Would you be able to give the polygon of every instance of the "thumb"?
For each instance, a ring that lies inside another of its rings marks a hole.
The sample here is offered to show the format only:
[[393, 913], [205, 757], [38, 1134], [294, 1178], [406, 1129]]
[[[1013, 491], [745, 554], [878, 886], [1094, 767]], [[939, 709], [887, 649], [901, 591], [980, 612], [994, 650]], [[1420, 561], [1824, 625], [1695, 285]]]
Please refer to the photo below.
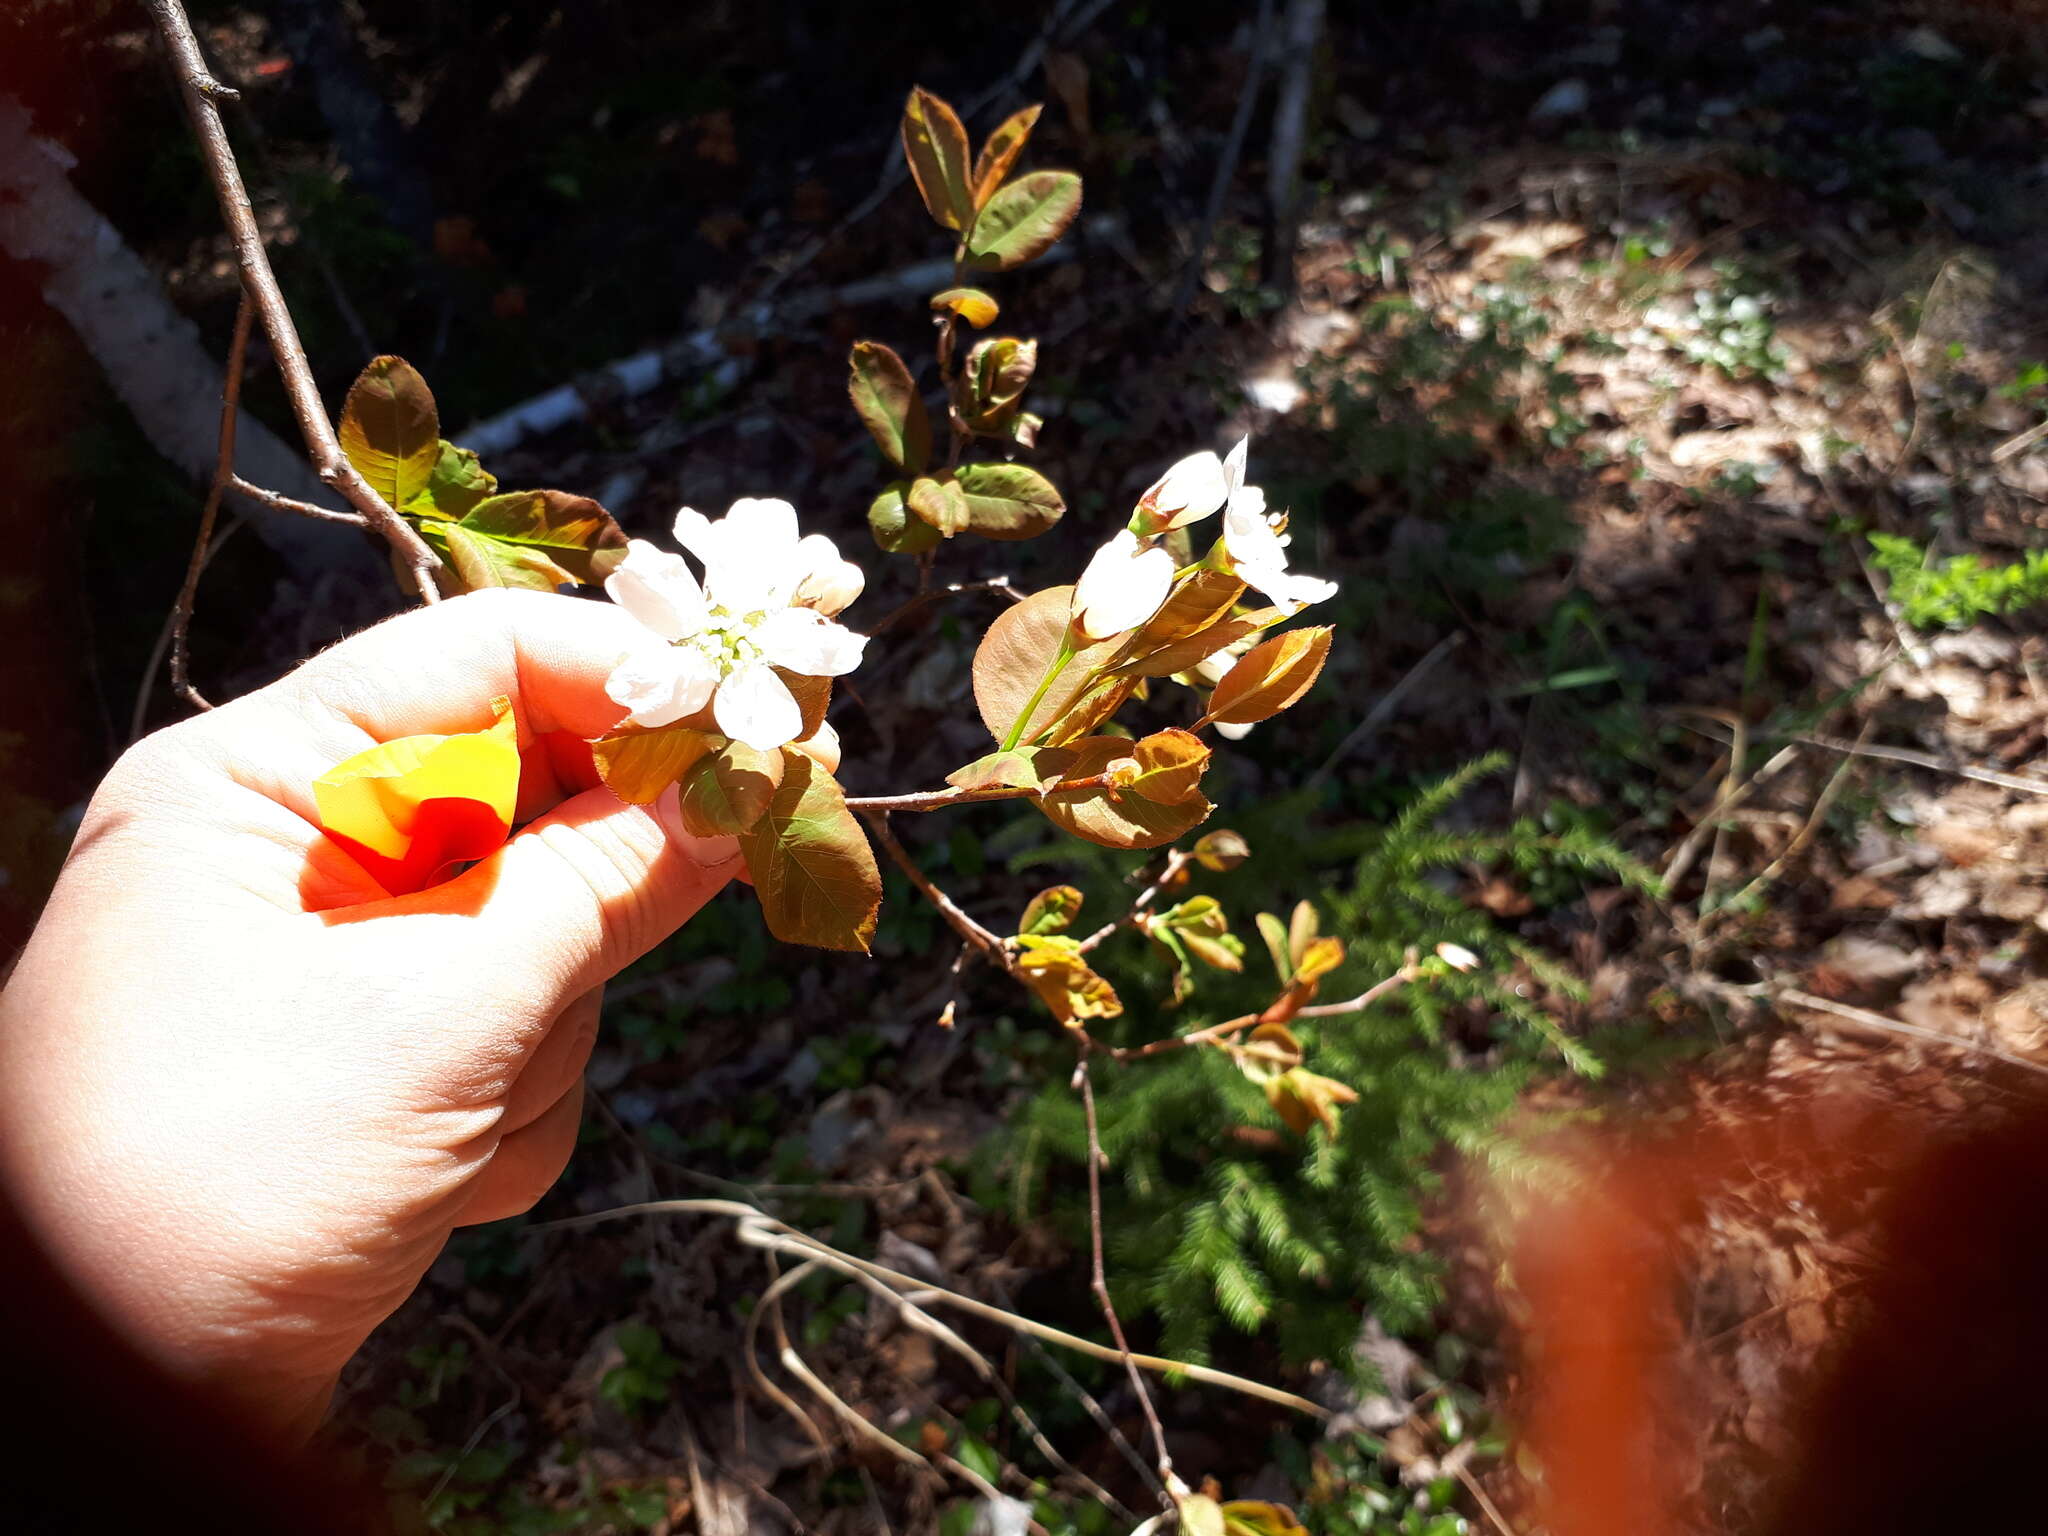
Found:
[[657, 945], [695, 914], [741, 868], [736, 839], [694, 837], [683, 829], [670, 804], [659, 809], [623, 803], [605, 788], [579, 793], [520, 832], [490, 858], [458, 879], [479, 882], [477, 915], [506, 962], [539, 970], [536, 980], [572, 997], [599, 985]]

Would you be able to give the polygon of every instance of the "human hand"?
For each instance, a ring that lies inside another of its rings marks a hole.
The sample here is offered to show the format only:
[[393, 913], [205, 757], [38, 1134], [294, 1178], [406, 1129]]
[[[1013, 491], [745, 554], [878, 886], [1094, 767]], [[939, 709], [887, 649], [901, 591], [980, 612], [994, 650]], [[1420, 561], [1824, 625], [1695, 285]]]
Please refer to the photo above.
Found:
[[401, 736], [487, 727], [495, 694], [512, 698], [522, 743], [551, 730], [592, 737], [618, 723], [604, 680], [641, 634], [614, 606], [525, 592], [484, 592], [409, 613], [337, 645], [274, 685], [144, 739], [121, 758], [94, 796], [51, 900], [0, 1001], [0, 1174], [60, 1265], [110, 1322], [178, 1374], [207, 1383], [278, 1431], [301, 1436], [315, 1428], [343, 1363], [413, 1289], [454, 1228], [523, 1212], [557, 1178], [574, 1144], [604, 981], [691, 917], [739, 868], [733, 839], [694, 840], [675, 822], [596, 789], [571, 796], [523, 781], [519, 815], [545, 814], [464, 875], [413, 895], [389, 897], [318, 827], [311, 781], [362, 748]]

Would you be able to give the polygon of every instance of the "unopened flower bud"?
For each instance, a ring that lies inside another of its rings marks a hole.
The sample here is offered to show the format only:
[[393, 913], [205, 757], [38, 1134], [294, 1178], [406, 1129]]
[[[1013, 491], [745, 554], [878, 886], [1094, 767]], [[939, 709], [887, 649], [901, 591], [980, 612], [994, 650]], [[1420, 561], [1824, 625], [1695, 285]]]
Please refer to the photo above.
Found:
[[1453, 968], [1462, 972], [1469, 972], [1478, 968], [1481, 962], [1478, 956], [1469, 949], [1455, 943], [1446, 942], [1438, 944], [1435, 951], [1438, 957]]
[[1231, 829], [1216, 829], [1202, 836], [1195, 844], [1193, 850], [1194, 858], [1206, 869], [1217, 872], [1224, 872], [1239, 867], [1250, 855], [1249, 845], [1241, 835]]
[[860, 595], [864, 587], [864, 576], [859, 566], [849, 561], [841, 560], [817, 568], [799, 584], [792, 599], [793, 605], [813, 609], [829, 618], [838, 615]]

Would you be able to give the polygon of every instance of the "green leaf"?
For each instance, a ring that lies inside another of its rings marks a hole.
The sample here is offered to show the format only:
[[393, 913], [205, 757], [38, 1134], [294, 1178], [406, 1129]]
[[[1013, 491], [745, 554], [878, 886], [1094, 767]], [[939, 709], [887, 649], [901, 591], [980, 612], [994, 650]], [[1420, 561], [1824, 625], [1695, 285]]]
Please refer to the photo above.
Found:
[[977, 789], [999, 786], [1020, 788], [1035, 787], [1040, 781], [1039, 771], [1035, 765], [1036, 751], [1027, 749], [994, 752], [963, 766], [946, 776], [946, 782], [953, 787], [964, 789]]
[[698, 838], [740, 834], [755, 825], [766, 814], [785, 775], [785, 759], [781, 753], [763, 753], [740, 742], [729, 741], [719, 750], [702, 757], [683, 778], [678, 804], [684, 828]]
[[1028, 174], [997, 191], [975, 219], [966, 240], [968, 265], [1006, 271], [1036, 258], [1057, 241], [1077, 216], [1082, 202], [1082, 179], [1068, 171], [1044, 171]]
[[871, 504], [868, 514], [870, 531], [878, 546], [888, 553], [918, 554], [937, 546], [942, 538], [938, 531], [909, 509], [906, 499], [912, 483], [898, 480], [890, 484]]
[[872, 850], [835, 780], [808, 756], [785, 749], [783, 778], [764, 817], [737, 837], [769, 929], [778, 939], [830, 949], [868, 952], [883, 889]]
[[907, 162], [929, 213], [944, 228], [964, 232], [975, 219], [975, 205], [969, 190], [969, 144], [966, 132], [954, 109], [943, 99], [918, 86], [909, 95], [901, 122], [901, 135]]
[[876, 341], [856, 341], [850, 352], [849, 394], [855, 409], [879, 447], [891, 462], [914, 476], [929, 463], [932, 437], [928, 411], [904, 362], [894, 350]]
[[1294, 970], [1287, 929], [1278, 917], [1271, 913], [1261, 912], [1256, 915], [1255, 924], [1267, 948], [1279, 981], [1283, 986], [1291, 980]]
[[914, 481], [905, 499], [911, 511], [945, 537], [950, 538], [968, 527], [969, 510], [960, 482], [950, 470], [937, 477], [921, 477]]
[[422, 522], [421, 529], [430, 542], [442, 541], [466, 591], [494, 587], [516, 587], [552, 592], [560, 583], [593, 584], [602, 581], [626, 554], [626, 535], [596, 501], [557, 490], [533, 490], [496, 495], [480, 502], [458, 523]]
[[954, 314], [965, 320], [974, 328], [981, 329], [992, 323], [999, 313], [997, 301], [990, 295], [980, 289], [965, 287], [948, 288], [933, 296], [929, 304], [934, 312]]
[[402, 359], [390, 355], [375, 357], [352, 384], [345, 401], [337, 432], [344, 454], [375, 491], [394, 509], [404, 507], [425, 494], [440, 455], [439, 421], [433, 397], [421, 375]]
[[1019, 922], [1017, 934], [1039, 936], [1062, 932], [1071, 926], [1083, 903], [1083, 894], [1072, 885], [1059, 885], [1042, 890], [1030, 900]]
[[968, 529], [987, 538], [1010, 541], [1034, 537], [1050, 529], [1062, 516], [1066, 506], [1059, 492], [1045, 476], [1029, 466], [1009, 463], [972, 463], [959, 466], [958, 481], [965, 500]]
[[483, 469], [476, 453], [442, 438], [435, 465], [422, 495], [400, 510], [415, 515], [458, 521], [496, 490], [497, 478]]
[[989, 136], [976, 158], [971, 175], [972, 200], [976, 209], [984, 206], [1000, 186], [1021, 153], [1043, 109], [1041, 104], [1033, 104], [1019, 110], [1007, 119]]
[[592, 753], [600, 778], [621, 800], [636, 804], [649, 804], [719, 745], [720, 738], [690, 727], [670, 726], [652, 729], [616, 732], [592, 742]]

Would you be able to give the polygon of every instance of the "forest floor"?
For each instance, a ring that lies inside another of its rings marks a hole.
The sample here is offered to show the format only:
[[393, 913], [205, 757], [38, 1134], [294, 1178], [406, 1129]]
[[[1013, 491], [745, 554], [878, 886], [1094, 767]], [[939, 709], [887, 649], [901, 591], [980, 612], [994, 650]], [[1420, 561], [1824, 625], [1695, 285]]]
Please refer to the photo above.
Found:
[[[1338, 643], [1313, 706], [1255, 734], [1212, 793], [1223, 824], [1313, 778], [1315, 829], [1381, 823], [1420, 786], [1496, 750], [1511, 764], [1460, 802], [1460, 824], [1608, 839], [1658, 877], [1658, 892], [1499, 865], [1449, 871], [1455, 894], [1583, 984], [1541, 1004], [1615, 1069], [1601, 1085], [1553, 1071], [1524, 1097], [1530, 1128], [1649, 1109], [1738, 1130], [1853, 1097], [1939, 1137], [1990, 1112], [2008, 1072], [2048, 1066], [2048, 603], [2012, 608], [1958, 557], [2002, 568], [2043, 547], [2048, 524], [2048, 37], [1991, 6], [1761, 7], [1730, 3], [1635, 7], [1397, 7], [1373, 26], [1338, 18], [1318, 62], [1310, 196], [1287, 293], [1261, 279], [1262, 111], [1185, 317], [1166, 316], [1245, 75], [1242, 36], [1100, 10], [1022, 79], [1007, 74], [1038, 24], [950, 39], [888, 13], [863, 41], [825, 22], [785, 61], [779, 14], [719, 36], [681, 17], [630, 32], [610, 10], [582, 36], [525, 15], [480, 32], [454, 73], [444, 19], [365, 6], [378, 80], [406, 109], [439, 217], [424, 261], [356, 183], [335, 187], [334, 151], [260, 6], [214, 9], [210, 39], [269, 135], [265, 173], [308, 260], [285, 263], [315, 359], [338, 391], [367, 339], [420, 364], [456, 423], [693, 333], [727, 362], [632, 397], [593, 386], [585, 420], [493, 456], [500, 479], [596, 493], [633, 534], [662, 537], [675, 507], [781, 494], [863, 560], [877, 466], [844, 397], [845, 347], [858, 336], [919, 344], [917, 291], [865, 298], [847, 286], [939, 255], [906, 184], [868, 205], [905, 81], [1001, 111], [1049, 97], [1032, 162], [1081, 169], [1091, 195], [1068, 256], [1005, 280], [1005, 322], [1043, 339], [1032, 403], [1071, 510], [1047, 539], [942, 553], [944, 581], [1059, 582], [1166, 461], [1250, 433], [1253, 474], [1294, 516], [1296, 563], [1341, 578]], [[875, 966], [771, 946], [738, 892], [612, 987], [578, 1156], [533, 1217], [463, 1235], [346, 1378], [339, 1435], [437, 1530], [966, 1530], [988, 1501], [827, 1427], [824, 1453], [742, 1363], [799, 1356], [853, 1412], [1011, 1492], [1051, 1491], [1047, 1527], [1094, 1532], [1090, 1485], [1147, 1512], [1136, 1399], [1094, 1367], [1042, 1418], [1070, 1466], [1048, 1463], [977, 1370], [863, 1288], [813, 1275], [764, 1315], [764, 1267], [723, 1216], [659, 1216], [532, 1236], [532, 1223], [658, 1198], [739, 1198], [891, 1267], [1096, 1334], [1072, 1221], [973, 1198], [968, 1169], [1062, 1061], [999, 977], [960, 975], [938, 921], [892, 880]], [[1176, 1461], [1236, 1496], [1288, 1501], [1317, 1532], [1536, 1530], [1532, 1490], [1500, 1442], [1518, 1382], [1481, 1176], [1451, 1161], [1422, 1230], [1445, 1279], [1435, 1324], [1390, 1341], [1358, 1304], [1385, 1398], [1346, 1396], [1257, 1337], [1228, 1346], [1230, 1369], [1321, 1392], [1370, 1431], [1326, 1439], [1182, 1381], [1160, 1394]], [[1662, 1428], [1671, 1498], [1699, 1531], [1762, 1529], [1796, 1439], [1798, 1411], [1859, 1321], [1886, 1148], [1813, 1145], [1725, 1171], [1668, 1232], [1684, 1285], [1665, 1342], [1688, 1382], [1683, 1414]], [[879, 640], [837, 713], [853, 793], [928, 786], [985, 749], [964, 698], [971, 643], [1000, 599], [975, 590]], [[142, 552], [90, 599], [85, 655], [105, 716], [63, 722], [69, 749], [8, 824], [73, 803], [105, 761], [183, 560], [182, 534], [115, 484], [142, 452], [113, 425], [73, 419], [115, 468], [52, 468], [51, 485], [92, 488], [98, 529]], [[255, 685], [388, 602], [344, 583], [292, 586], [246, 537], [200, 602], [195, 666], [226, 693]], [[232, 315], [232, 272], [176, 150], [136, 183], [134, 240], [216, 340]], [[1034, 842], [997, 817], [913, 841], [969, 909], [1014, 904]], [[168, 96], [135, 34], [92, 31], [102, 90]], [[973, 1328], [1000, 1380], [1053, 1385], [1035, 1346]], [[912, 593], [910, 562], [879, 560], [858, 622]], [[84, 378], [48, 321], [24, 309], [4, 323]], [[123, 133], [177, 143], [164, 105], [124, 108]], [[860, 46], [893, 61], [846, 80], [818, 60]], [[87, 157], [80, 184], [120, 211], [107, 160]]]

